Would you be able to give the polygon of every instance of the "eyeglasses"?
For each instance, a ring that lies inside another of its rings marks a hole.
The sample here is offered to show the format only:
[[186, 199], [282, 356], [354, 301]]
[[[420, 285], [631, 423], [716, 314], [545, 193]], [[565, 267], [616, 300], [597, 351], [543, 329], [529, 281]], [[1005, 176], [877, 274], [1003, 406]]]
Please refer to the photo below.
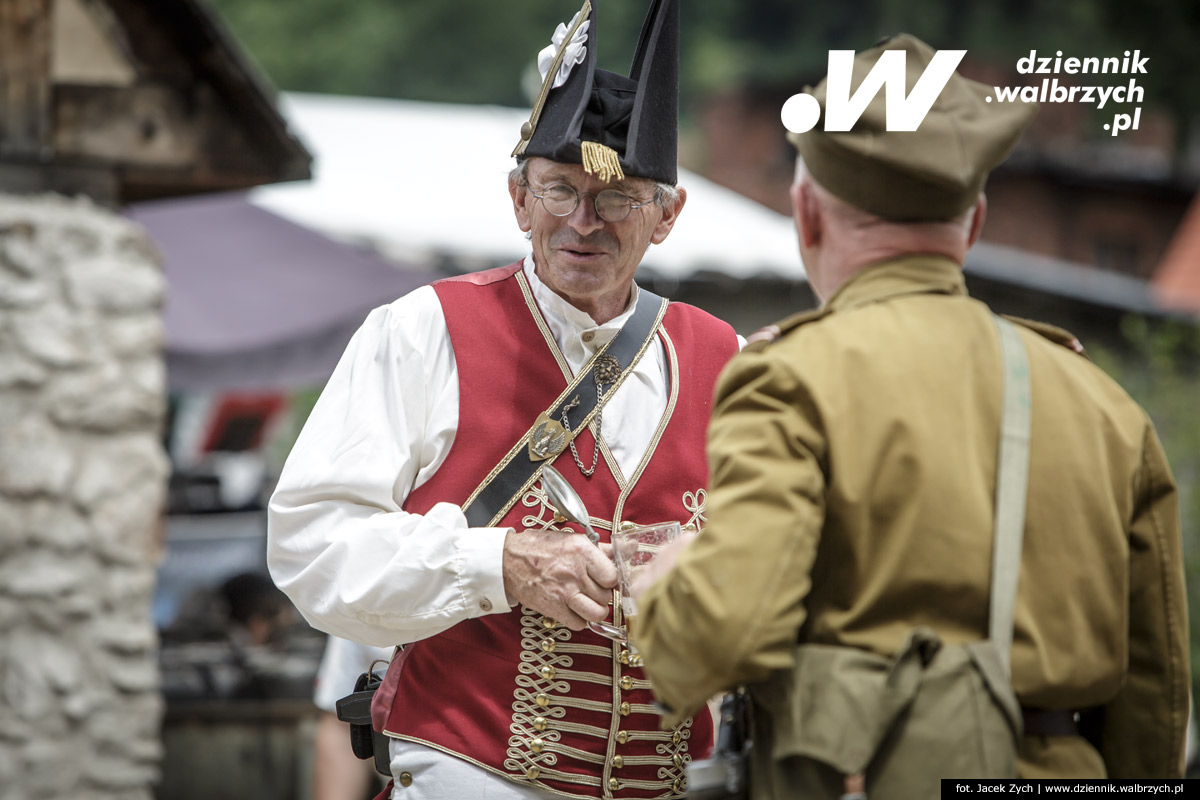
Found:
[[553, 216], [566, 217], [573, 213], [578, 206], [581, 195], [592, 195], [595, 214], [605, 221], [615, 223], [625, 220], [631, 211], [653, 203], [653, 198], [643, 202], [637, 202], [627, 194], [615, 189], [604, 189], [597, 193], [587, 192], [579, 192], [572, 186], [565, 184], [555, 184], [546, 188], [539, 194], [530, 185], [529, 190], [532, 195], [542, 201], [543, 207]]

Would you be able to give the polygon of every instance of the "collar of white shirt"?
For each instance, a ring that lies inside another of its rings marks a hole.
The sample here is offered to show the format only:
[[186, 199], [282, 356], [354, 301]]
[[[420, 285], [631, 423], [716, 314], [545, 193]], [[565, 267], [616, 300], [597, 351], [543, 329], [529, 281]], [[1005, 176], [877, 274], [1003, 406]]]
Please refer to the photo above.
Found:
[[634, 312], [640, 292], [637, 285], [633, 284], [630, 301], [624, 313], [599, 326], [587, 313], [576, 308], [544, 284], [536, 275], [532, 254], [524, 259], [523, 269], [535, 299], [564, 357], [575, 373], [602, 346], [614, 338]]

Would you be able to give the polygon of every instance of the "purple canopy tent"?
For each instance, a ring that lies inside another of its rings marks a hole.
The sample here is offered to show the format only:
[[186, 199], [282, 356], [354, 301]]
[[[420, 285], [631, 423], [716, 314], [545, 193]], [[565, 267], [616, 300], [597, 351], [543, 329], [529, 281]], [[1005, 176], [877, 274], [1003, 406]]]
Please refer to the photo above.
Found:
[[164, 255], [168, 294], [165, 315], [168, 378], [171, 391], [287, 389], [323, 386], [350, 338], [370, 310], [436, 278], [431, 270], [416, 266], [407, 269], [293, 223], [249, 203], [242, 192], [136, 204], [124, 210], [128, 216], [144, 226]]

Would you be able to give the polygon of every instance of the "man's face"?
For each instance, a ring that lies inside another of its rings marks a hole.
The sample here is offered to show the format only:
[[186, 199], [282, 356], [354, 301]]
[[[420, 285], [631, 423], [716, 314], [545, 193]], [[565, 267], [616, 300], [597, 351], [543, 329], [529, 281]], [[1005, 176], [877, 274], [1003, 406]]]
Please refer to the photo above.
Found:
[[[527, 186], [509, 185], [520, 230], [531, 233], [532, 248], [538, 276], [548, 287], [601, 323], [618, 315], [625, 309], [636, 269], [650, 243], [662, 243], [672, 228], [686, 197], [681, 189], [679, 202], [663, 207], [653, 202], [633, 210], [621, 222], [609, 222], [596, 215], [593, 194], [611, 188], [624, 192], [637, 204], [654, 198], [655, 184], [644, 178], [629, 178], [614, 182], [606, 182], [586, 173], [581, 165], [561, 163], [534, 156], [528, 161]], [[563, 218], [550, 214], [530, 190], [540, 194], [555, 184], [566, 184], [580, 193], [579, 203], [573, 212]]]

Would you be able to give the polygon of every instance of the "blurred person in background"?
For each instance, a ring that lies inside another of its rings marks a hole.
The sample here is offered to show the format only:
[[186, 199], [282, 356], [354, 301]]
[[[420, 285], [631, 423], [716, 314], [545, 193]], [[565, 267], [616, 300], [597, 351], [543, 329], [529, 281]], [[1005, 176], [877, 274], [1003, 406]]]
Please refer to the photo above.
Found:
[[237, 642], [252, 646], [263, 646], [271, 643], [299, 621], [295, 609], [286, 596], [267, 575], [253, 572], [238, 573], [225, 580], [218, 589], [218, 595], [229, 618], [234, 624], [229, 633]]
[[357, 678], [381, 661], [385, 666], [392, 656], [392, 649], [369, 646], [330, 636], [317, 673], [313, 702], [320, 711], [314, 737], [312, 800], [363, 800], [376, 794], [382, 782], [375, 771], [373, 759], [360, 760], [350, 748], [350, 725], [339, 720], [336, 711], [336, 701], [354, 692]]

